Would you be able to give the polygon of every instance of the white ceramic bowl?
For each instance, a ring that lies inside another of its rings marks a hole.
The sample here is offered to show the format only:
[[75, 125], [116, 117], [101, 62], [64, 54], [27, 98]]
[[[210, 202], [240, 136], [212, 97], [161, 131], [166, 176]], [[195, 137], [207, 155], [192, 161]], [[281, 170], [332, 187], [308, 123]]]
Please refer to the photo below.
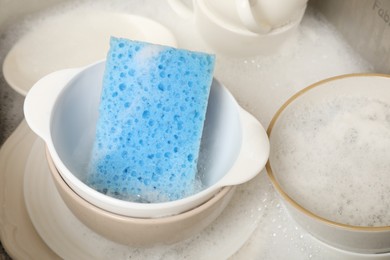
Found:
[[202, 181], [206, 188], [191, 196], [178, 200], [161, 203], [138, 203], [120, 200], [104, 195], [91, 188], [81, 181], [85, 173], [84, 166], [88, 159], [94, 139], [103, 74], [106, 62], [102, 61], [83, 68], [64, 70], [50, 74], [36, 83], [29, 92], [25, 100], [24, 109], [26, 120], [32, 130], [38, 134], [45, 142], [56, 167], [67, 184], [80, 196], [90, 203], [110, 212], [133, 217], [159, 217], [172, 215], [187, 211], [199, 205], [208, 200], [224, 186], [240, 184], [249, 180], [259, 173], [267, 161], [269, 152], [269, 144], [267, 136], [260, 123], [239, 106], [232, 95], [218, 81], [214, 80], [211, 89], [208, 108], [202, 141], [202, 152], [198, 161], [207, 169], [203, 174]]
[[[390, 104], [390, 75], [368, 74], [356, 74], [352, 75], [344, 75], [321, 81], [304, 89], [289, 99], [277, 112], [273, 118], [268, 129], [271, 146], [270, 156], [266, 166], [268, 174], [274, 186], [280, 195], [290, 213], [295, 220], [299, 224], [314, 236], [328, 244], [346, 250], [361, 253], [382, 253], [390, 251], [390, 226], [369, 226], [345, 224], [345, 221], [331, 219], [330, 214], [326, 217], [318, 212], [314, 213], [313, 207], [309, 209], [307, 205], [308, 197], [301, 197], [296, 195], [297, 191], [301, 193], [302, 188], [296, 188], [299, 181], [295, 178], [295, 180], [286, 181], [286, 177], [281, 177], [281, 171], [292, 174], [296, 170], [290, 171], [297, 165], [297, 161], [283, 159], [283, 167], [278, 154], [276, 147], [292, 142], [285, 133], [287, 118], [306, 118], [306, 127], [311, 119], [307, 116], [327, 100], [341, 99], [354, 100], [359, 99], [380, 100], [381, 104]], [[309, 189], [318, 183], [322, 172], [314, 170], [309, 173], [313, 177], [302, 179], [305, 189]], [[321, 127], [326, 127], [325, 120], [321, 121], [324, 117], [334, 118], [334, 108], [323, 113], [323, 117], [316, 117], [317, 121]], [[295, 145], [294, 152], [307, 153], [309, 143], [305, 145]], [[318, 208], [325, 208], [325, 196], [319, 196], [317, 202]], [[311, 161], [302, 156], [299, 162], [305, 168]], [[317, 185], [323, 190], [336, 184], [329, 181], [325, 184]], [[313, 134], [318, 133], [318, 129], [310, 128]], [[324, 164], [329, 164], [329, 160], [322, 157]], [[361, 130], [366, 132], [366, 125], [363, 123]], [[390, 199], [390, 194], [383, 194], [384, 198]], [[340, 131], [333, 132], [327, 128], [326, 133], [330, 132], [339, 134]], [[348, 127], [354, 121], [346, 121]], [[336, 205], [340, 201], [335, 200], [332, 204]], [[350, 181], [346, 187], [352, 185], [352, 179]], [[359, 199], [358, 206], [364, 203]], [[347, 160], [340, 157], [335, 160]], [[295, 140], [302, 137], [295, 135]], [[369, 115], [371, 110], [365, 111]], [[355, 174], [352, 178], [359, 178]], [[365, 192], [362, 188], [359, 193]], [[371, 170], [365, 172], [372, 174]], [[352, 168], [346, 168], [350, 172]], [[366, 192], [364, 196], [370, 196]], [[319, 151], [322, 148], [317, 146]], [[329, 197], [333, 194], [328, 193]], [[318, 194], [321, 191], [317, 189]]]
[[120, 215], [106, 211], [88, 202], [76, 194], [65, 182], [56, 168], [50, 155], [46, 149], [46, 153], [51, 176], [58, 191], [61, 197], [67, 206], [78, 219], [92, 230], [105, 237], [115, 242], [130, 246], [141, 247], [148, 247], [161, 244], [167, 245], [176, 243], [191, 237], [202, 231], [206, 227], [212, 223], [222, 212], [231, 200], [235, 190], [235, 186], [224, 187], [206, 202], [188, 211], [172, 216], [157, 218], [137, 218]]

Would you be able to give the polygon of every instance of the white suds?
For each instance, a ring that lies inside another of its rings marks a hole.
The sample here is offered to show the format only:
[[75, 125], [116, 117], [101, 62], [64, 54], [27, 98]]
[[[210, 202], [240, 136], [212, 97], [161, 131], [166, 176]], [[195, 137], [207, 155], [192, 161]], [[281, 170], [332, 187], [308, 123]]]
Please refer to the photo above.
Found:
[[[335, 30], [319, 15], [312, 10], [308, 9], [296, 35], [277, 53], [249, 58], [234, 58], [217, 55], [216, 76], [233, 94], [242, 106], [257, 117], [265, 128], [276, 111], [290, 96], [306, 86], [322, 79], [341, 74], [372, 71], [372, 67], [361, 59]], [[225, 258], [234, 253], [249, 236], [254, 229], [253, 239], [244, 247], [240, 258], [240, 251], [235, 259], [243, 259], [252, 253], [253, 259], [282, 259], [287, 256], [291, 259], [319, 259], [321, 247], [310, 240], [311, 238], [296, 227], [279, 202], [263, 171], [260, 176], [239, 188], [231, 203], [215, 223], [195, 237], [172, 246], [163, 246], [149, 249], [121, 248], [107, 243], [105, 248], [99, 248], [102, 258], [111, 259], [119, 256], [124, 259], [203, 259], [213, 253], [218, 257]], [[88, 11], [113, 11], [149, 17], [169, 28], [175, 35], [180, 47], [195, 50], [212, 52], [197, 33], [191, 19], [183, 20], [172, 11], [165, 1], [157, 0], [144, 1], [134, 0], [89, 0], [85, 1], [69, 1], [65, 4], [41, 12], [9, 27], [1, 37], [0, 46], [0, 57], [2, 61], [11, 44], [32, 28], [36, 28], [43, 24], [47, 24], [58, 15], [71, 14]], [[105, 240], [101, 238], [103, 245]], [[227, 248], [232, 251], [226, 252]], [[22, 110], [20, 105], [20, 116]]]
[[279, 180], [289, 195], [306, 208], [321, 216], [334, 221], [347, 224], [361, 226], [390, 226], [390, 217], [388, 213], [390, 209], [390, 184], [388, 180], [390, 176], [390, 104], [377, 99], [370, 99], [366, 97], [355, 97], [342, 96], [326, 99], [320, 103], [297, 106], [283, 115], [283, 122], [278, 126], [277, 137], [273, 143], [272, 161]]

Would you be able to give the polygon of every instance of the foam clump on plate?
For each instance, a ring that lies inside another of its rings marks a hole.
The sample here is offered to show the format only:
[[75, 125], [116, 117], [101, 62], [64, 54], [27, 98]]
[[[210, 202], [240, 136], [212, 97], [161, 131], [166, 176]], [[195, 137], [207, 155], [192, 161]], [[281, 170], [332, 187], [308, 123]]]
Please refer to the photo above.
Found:
[[87, 183], [98, 191], [121, 199], [142, 202], [160, 202], [180, 199], [193, 193], [200, 188], [196, 177], [198, 157], [215, 62], [215, 56], [204, 53], [196, 52], [164, 46], [112, 37], [106, 63], [95, 140], [89, 167]]

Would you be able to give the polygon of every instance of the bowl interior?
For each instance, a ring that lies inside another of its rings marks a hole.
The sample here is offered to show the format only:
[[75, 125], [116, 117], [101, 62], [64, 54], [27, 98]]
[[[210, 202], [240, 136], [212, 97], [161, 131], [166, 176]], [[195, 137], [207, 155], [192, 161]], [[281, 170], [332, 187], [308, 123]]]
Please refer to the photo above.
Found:
[[[105, 66], [105, 62], [100, 62], [83, 70], [67, 84], [58, 98], [51, 117], [51, 135], [54, 147], [62, 162], [72, 174], [82, 181], [85, 179], [87, 165], [94, 140], [103, 75]], [[232, 96], [217, 80], [213, 80], [209, 100], [205, 124], [202, 137], [201, 150], [198, 163], [199, 175], [205, 188], [210, 187], [223, 177], [232, 166], [239, 153], [242, 139], [242, 132], [238, 105]]]
[[[350, 188], [360, 185], [360, 179], [367, 178], [375, 179], [379, 176], [373, 171], [366, 171], [361, 176], [350, 174], [354, 169], [356, 163], [362, 163], [351, 157], [352, 151], [342, 152], [347, 155], [336, 158], [344, 168], [340, 167], [328, 158], [326, 152], [328, 143], [342, 145], [342, 141], [355, 142], [354, 146], [361, 145], [358, 140], [366, 140], [362, 137], [370, 131], [370, 124], [379, 119], [381, 114], [376, 112], [378, 107], [383, 106], [383, 109], [388, 109], [390, 102], [390, 77], [385, 75], [369, 74], [357, 74], [353, 75], [345, 75], [322, 81], [303, 90], [292, 97], [282, 106], [271, 121], [268, 132], [272, 149], [267, 166], [267, 170], [273, 183], [286, 199], [287, 202], [312, 217], [346, 227], [358, 226], [362, 228], [366, 225], [356, 224], [359, 216], [347, 223], [342, 215], [346, 213], [348, 208], [354, 209], [355, 205], [360, 211], [361, 216], [365, 205], [365, 201], [356, 199], [355, 191], [349, 200]], [[325, 166], [319, 171], [314, 159], [308, 159], [313, 152], [313, 146], [318, 160], [323, 160]], [[339, 205], [344, 212], [339, 211], [335, 214], [329, 210], [328, 204], [331, 199], [333, 205]], [[327, 177], [336, 175], [336, 174], [348, 176], [353, 175], [347, 180], [335, 181]], [[362, 123], [353, 116], [357, 113], [364, 119]], [[303, 131], [310, 131], [310, 136], [299, 135]], [[344, 112], [344, 103], [346, 108], [355, 105], [350, 111]], [[345, 139], [348, 133], [353, 137], [362, 139]], [[363, 153], [368, 156], [365, 150], [356, 150], [356, 154]], [[318, 142], [319, 138], [312, 136], [331, 138]], [[298, 157], [289, 156], [292, 153], [300, 153]], [[318, 128], [314, 128], [309, 122], [315, 122]], [[301, 175], [301, 171], [306, 171], [311, 175]], [[375, 113], [379, 118], [368, 118]], [[361, 102], [367, 106], [363, 107], [355, 102]], [[311, 201], [317, 200], [317, 207]], [[332, 191], [333, 187], [342, 187], [343, 190], [336, 188]], [[306, 140], [316, 140], [308, 144]], [[328, 153], [337, 153], [336, 149]], [[350, 146], [343, 145], [343, 150]], [[336, 186], [336, 182], [344, 183]], [[341, 202], [344, 197], [347, 202]], [[328, 170], [327, 165], [332, 165]], [[326, 191], [328, 196], [323, 196]], [[339, 169], [345, 169], [344, 173]], [[359, 196], [363, 192], [358, 192]]]

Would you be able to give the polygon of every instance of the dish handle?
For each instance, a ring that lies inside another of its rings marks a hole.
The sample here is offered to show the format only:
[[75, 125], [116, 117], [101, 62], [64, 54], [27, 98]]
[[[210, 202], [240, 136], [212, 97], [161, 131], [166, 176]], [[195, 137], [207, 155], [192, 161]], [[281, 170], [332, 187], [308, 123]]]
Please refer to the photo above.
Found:
[[247, 182], [256, 176], [264, 168], [269, 156], [270, 148], [269, 140], [266, 132], [258, 120], [244, 109], [240, 108], [240, 111], [242, 123], [243, 138], [241, 148], [237, 159], [233, 166], [230, 170], [220, 182], [221, 186], [238, 185]]
[[35, 83], [26, 96], [23, 109], [26, 121], [31, 129], [39, 136], [46, 141], [50, 138], [50, 127], [51, 115], [56, 101], [63, 89], [67, 84], [75, 75], [81, 69], [66, 69], [54, 72], [45, 76]]

